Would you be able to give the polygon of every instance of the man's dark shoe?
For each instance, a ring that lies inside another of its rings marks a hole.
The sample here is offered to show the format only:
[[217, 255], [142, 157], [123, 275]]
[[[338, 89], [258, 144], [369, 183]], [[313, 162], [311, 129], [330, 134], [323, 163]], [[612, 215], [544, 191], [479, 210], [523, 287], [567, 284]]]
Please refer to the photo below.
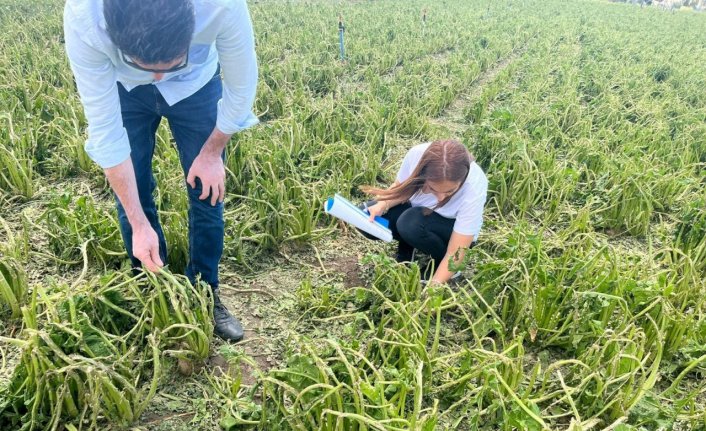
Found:
[[220, 299], [216, 290], [213, 294], [214, 296], [214, 334], [225, 341], [236, 342], [243, 339], [244, 333], [241, 323], [234, 317], [230, 313]]

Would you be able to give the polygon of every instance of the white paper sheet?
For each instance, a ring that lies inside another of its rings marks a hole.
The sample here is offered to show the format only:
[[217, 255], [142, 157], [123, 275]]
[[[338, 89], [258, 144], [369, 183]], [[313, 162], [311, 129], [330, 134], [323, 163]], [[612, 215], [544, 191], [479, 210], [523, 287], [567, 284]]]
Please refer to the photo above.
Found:
[[338, 194], [336, 194], [325, 202], [325, 212], [338, 218], [358, 228], [363, 231], [380, 239], [386, 242], [391, 242], [393, 238], [391, 230], [377, 221], [373, 222], [369, 221], [369, 214], [363, 211], [346, 199]]

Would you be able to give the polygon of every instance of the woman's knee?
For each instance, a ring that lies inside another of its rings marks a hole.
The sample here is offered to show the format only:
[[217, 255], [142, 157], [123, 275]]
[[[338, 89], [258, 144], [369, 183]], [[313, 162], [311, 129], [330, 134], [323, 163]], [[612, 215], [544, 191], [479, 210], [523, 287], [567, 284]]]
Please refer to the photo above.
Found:
[[401, 238], [410, 245], [418, 244], [420, 239], [422, 239], [426, 234], [424, 223], [424, 212], [425, 208], [421, 207], [413, 207], [404, 211], [397, 220], [396, 227]]

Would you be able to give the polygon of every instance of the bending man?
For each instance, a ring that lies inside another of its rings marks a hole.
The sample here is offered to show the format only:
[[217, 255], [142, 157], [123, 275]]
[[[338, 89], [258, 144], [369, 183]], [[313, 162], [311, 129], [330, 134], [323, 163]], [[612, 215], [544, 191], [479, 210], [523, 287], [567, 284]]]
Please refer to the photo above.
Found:
[[64, 29], [67, 52], [88, 123], [87, 153], [104, 171], [115, 194], [122, 236], [133, 266], [156, 271], [167, 262], [166, 245], [153, 196], [155, 182], [152, 171], [152, 158], [155, 146], [155, 134], [162, 117], [166, 117], [175, 140], [186, 181], [189, 200], [189, 242], [190, 254], [186, 274], [193, 281], [199, 278], [212, 286], [214, 294], [215, 333], [224, 340], [237, 341], [243, 337], [242, 325], [228, 311], [218, 298], [218, 266], [223, 250], [224, 231], [223, 210], [225, 171], [223, 160], [224, 149], [231, 135], [259, 122], [252, 111], [257, 81], [257, 69], [252, 28], [245, 0], [109, 0], [97, 1], [67, 0], [64, 13]]

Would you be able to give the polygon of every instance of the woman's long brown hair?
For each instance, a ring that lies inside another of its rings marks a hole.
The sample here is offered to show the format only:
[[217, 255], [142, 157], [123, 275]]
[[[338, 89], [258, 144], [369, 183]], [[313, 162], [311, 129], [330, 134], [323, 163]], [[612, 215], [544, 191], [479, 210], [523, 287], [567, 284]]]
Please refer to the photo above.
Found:
[[[399, 200], [406, 202], [424, 186], [425, 182], [429, 181], [434, 182], [449, 181], [462, 184], [467, 177], [474, 158], [462, 143], [454, 140], [439, 140], [431, 143], [425, 151], [410, 177], [396, 186], [389, 189], [384, 189], [367, 186], [360, 187], [362, 191], [373, 195], [379, 200]], [[442, 207], [454, 196], [458, 190], [437, 204], [434, 209]]]

